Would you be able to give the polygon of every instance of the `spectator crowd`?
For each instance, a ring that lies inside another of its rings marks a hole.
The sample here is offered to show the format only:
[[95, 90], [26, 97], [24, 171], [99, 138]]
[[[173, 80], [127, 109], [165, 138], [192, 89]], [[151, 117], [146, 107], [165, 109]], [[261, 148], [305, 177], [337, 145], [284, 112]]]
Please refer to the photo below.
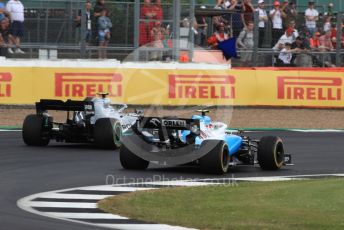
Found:
[[[92, 8], [91, 0], [86, 0], [85, 5], [85, 10], [80, 10], [77, 16], [76, 21], [76, 26], [80, 28], [83, 26], [81, 24], [83, 20], [85, 23], [85, 34], [82, 35], [86, 45], [95, 44], [99, 45], [98, 54], [100, 59], [107, 59], [107, 50], [106, 48], [108, 45], [112, 35], [112, 27], [113, 27], [109, 12], [110, 12], [104, 0], [97, 0]], [[81, 19], [84, 18], [84, 20]]]
[[[242, 66], [251, 66], [252, 52], [256, 40], [259, 48], [271, 49], [275, 54], [275, 64], [281, 66], [301, 66], [320, 65], [333, 66], [334, 57], [327, 52], [334, 51], [339, 41], [344, 49], [344, 36], [337, 42], [337, 28], [334, 16], [332, 12], [333, 5], [329, 5], [328, 13], [324, 15], [319, 14], [314, 0], [309, 0], [307, 8], [301, 13], [293, 0], [275, 0], [272, 6], [266, 7], [264, 0], [214, 0], [215, 4], [214, 9], [201, 5], [200, 10], [219, 11], [213, 16], [203, 16], [196, 12], [196, 16], [191, 21], [188, 16], [181, 21], [181, 27], [192, 28], [189, 32], [194, 33], [194, 42], [197, 46], [208, 47], [214, 49], [218, 49], [218, 44], [232, 38], [236, 38], [236, 46], [240, 53]], [[83, 28], [82, 37], [86, 44], [99, 46], [98, 54], [100, 59], [107, 59], [107, 48], [114, 31], [111, 12], [110, 7], [104, 0], [85, 1], [84, 9], [77, 12], [76, 20], [76, 28]], [[157, 48], [152, 50], [150, 59], [162, 59], [160, 49], [172, 47], [173, 34], [170, 30], [171, 22], [165, 21], [161, 0], [143, 0], [140, 9], [139, 34], [139, 46]], [[25, 8], [21, 0], [10, 0], [6, 2], [0, 0], [0, 37], [1, 51], [11, 54], [26, 54], [21, 48], [21, 41], [24, 35]], [[254, 24], [254, 13], [258, 14], [258, 23]], [[254, 29], [257, 25], [258, 38], [255, 37]], [[327, 54], [319, 54], [323, 51]]]
[[[107, 48], [112, 35], [113, 24], [110, 18], [110, 11], [108, 6], [104, 0], [97, 0], [94, 6], [92, 8], [92, 1], [87, 0], [85, 4], [85, 10], [80, 10], [76, 19], [77, 27], [81, 28], [82, 17], [85, 17], [85, 34], [83, 35], [87, 45], [91, 44], [95, 44], [99, 45], [99, 58], [103, 59], [107, 58]], [[167, 37], [169, 34], [169, 28], [162, 27], [163, 11], [160, 0], [144, 0], [140, 8], [139, 45], [142, 46], [150, 45], [156, 48], [162, 48], [167, 45]], [[155, 55], [158, 53], [153, 53], [153, 57]]]
[[24, 6], [20, 0], [10, 0], [6, 3], [0, 0], [0, 37], [1, 53], [5, 53], [4, 50], [10, 54], [26, 54], [21, 48], [21, 40], [24, 35]]
[[[85, 42], [86, 46], [93, 45], [99, 45], [98, 54], [99, 58], [103, 59], [107, 58], [107, 47], [111, 39], [113, 31], [113, 24], [110, 16], [116, 16], [114, 15], [110, 15], [111, 7], [105, 0], [94, 0], [96, 1], [86, 0], [85, 2], [84, 9], [78, 10], [75, 20], [76, 28], [81, 31], [82, 27], [82, 38]], [[10, 0], [6, 3], [0, 0], [0, 42], [2, 55], [11, 54], [26, 54], [21, 48], [21, 40], [24, 35], [24, 19], [25, 11], [23, 3], [19, 0]], [[144, 0], [140, 8], [139, 42], [140, 46], [152, 46], [157, 48], [161, 48], [171, 46], [170, 37], [169, 26], [163, 28], [163, 11], [160, 0]], [[81, 24], [85, 22], [85, 26]]]
[[[91, 0], [85, 0], [85, 9], [79, 11], [75, 20], [77, 28], [81, 28], [81, 22], [85, 20], [85, 34], [82, 35], [87, 45], [91, 44], [95, 44], [99, 45], [99, 58], [103, 59], [107, 57], [107, 53], [106, 48], [111, 38], [112, 23], [109, 17], [109, 10], [104, 0], [97, 0], [93, 6]], [[24, 34], [25, 9], [23, 3], [19, 0], [10, 0], [6, 3], [0, 0], [0, 42], [2, 49], [2, 55], [11, 54], [26, 54], [21, 48], [21, 39], [23, 38]], [[6, 52], [3, 51], [5, 47]]]
[[[217, 0], [216, 4], [214, 8], [224, 11], [229, 10], [229, 13], [213, 17], [212, 22], [216, 30], [207, 40], [210, 47], [216, 48], [216, 45], [223, 40], [223, 34], [226, 34], [226, 40], [234, 36], [237, 40], [237, 47], [243, 51], [241, 57], [243, 67], [250, 65], [252, 51], [254, 40], [252, 24], [254, 12], [258, 12], [258, 36], [257, 40], [259, 48], [272, 48], [277, 54], [275, 60], [276, 66], [310, 66], [314, 65], [325, 66], [334, 66], [334, 57], [327, 53], [336, 49], [337, 34], [335, 18], [332, 12], [333, 5], [329, 3], [329, 10], [322, 20], [316, 6], [314, 0], [309, 0], [307, 8], [304, 12], [298, 12], [297, 7], [294, 0], [290, 0], [274, 1], [271, 11], [267, 11], [264, 0], [256, 0], [256, 7], [253, 6], [252, 0]], [[344, 36], [341, 39], [341, 47], [344, 48]], [[310, 54], [315, 52], [328, 52], [324, 54]], [[300, 15], [303, 15], [304, 20], [298, 20]], [[271, 43], [267, 44], [267, 38], [271, 38]], [[303, 22], [296, 27], [296, 22]], [[266, 34], [268, 30], [272, 33], [270, 35]], [[270, 30], [266, 27], [271, 26]]]
[[[333, 66], [334, 61], [334, 57], [329, 54], [311, 54], [317, 52], [325, 52], [334, 51], [336, 44], [336, 39], [337, 33], [334, 18], [331, 7], [325, 17], [321, 17], [316, 7], [314, 0], [309, 0], [307, 8], [304, 12], [299, 12], [294, 0], [275, 0], [270, 10], [267, 10], [264, 0], [215, 0], [216, 4], [213, 9], [202, 6], [198, 9], [212, 11], [219, 10], [219, 13], [214, 16], [203, 16], [196, 12], [196, 16], [191, 21], [188, 16], [181, 21], [181, 27], [191, 28], [190, 32], [194, 33], [194, 42], [196, 46], [207, 46], [213, 49], [217, 49], [217, 45], [222, 42], [234, 37], [236, 38], [237, 49], [241, 51], [240, 59], [242, 66], [250, 66], [252, 63], [252, 54], [255, 38], [258, 43], [258, 48], [270, 48], [276, 53], [274, 64], [278, 66], [310, 66], [315, 65], [324, 66]], [[156, 48], [172, 48], [171, 39], [173, 36], [170, 30], [170, 25], [164, 22], [163, 12], [160, 0], [144, 0], [140, 10], [139, 42], [140, 46]], [[256, 11], [258, 15], [258, 39], [254, 35], [254, 14]], [[154, 50], [150, 59], [159, 59], [159, 55]], [[341, 42], [344, 49], [344, 36]], [[213, 28], [211, 32], [209, 28]]]

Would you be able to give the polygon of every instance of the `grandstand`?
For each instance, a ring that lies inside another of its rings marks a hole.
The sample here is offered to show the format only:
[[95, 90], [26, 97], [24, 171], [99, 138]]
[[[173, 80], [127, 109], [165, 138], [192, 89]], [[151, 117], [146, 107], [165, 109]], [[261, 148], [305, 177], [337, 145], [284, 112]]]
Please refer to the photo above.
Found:
[[[23, 0], [26, 9], [25, 14], [26, 20], [25, 24], [26, 30], [25, 36], [23, 40], [23, 47], [29, 52], [19, 57], [32, 58], [39, 58], [39, 49], [57, 51], [59, 58], [98, 58], [98, 48], [95, 40], [91, 46], [86, 47], [83, 41], [81, 34], [83, 34], [82, 29], [76, 27], [75, 19], [79, 11], [83, 9], [85, 1], [59, 0], [46, 1], [40, 0], [27, 1]], [[110, 12], [110, 17], [113, 23], [112, 36], [108, 47], [109, 57], [122, 60], [138, 46], [138, 30], [140, 21], [139, 14], [140, 12], [136, 10], [140, 1], [129, 0], [127, 1], [107, 1], [107, 6]], [[173, 39], [181, 39], [182, 33], [179, 23], [174, 23], [179, 20], [181, 21], [192, 14], [196, 14], [201, 5], [205, 5], [207, 10], [212, 10], [215, 1], [206, 0], [186, 1], [182, 1], [182, 5], [176, 4], [181, 1], [162, 1], [164, 15], [163, 22], [163, 26], [171, 25], [171, 32], [174, 36]], [[271, 28], [270, 21], [267, 30], [266, 45], [261, 49], [257, 49], [257, 55], [253, 55], [255, 65], [262, 66], [273, 65], [275, 55], [267, 44], [271, 42]], [[334, 4], [333, 13], [341, 17], [344, 6], [344, 2], [340, 0], [317, 0], [316, 2], [320, 17], [318, 24], [321, 26], [324, 16], [328, 11], [328, 5], [330, 2]], [[302, 31], [304, 24], [304, 11], [307, 7], [307, 0], [296, 0], [298, 12], [297, 29]], [[342, 57], [341, 50], [337, 50], [330, 55], [336, 56], [336, 64], [341, 63]], [[214, 30], [212, 25], [211, 16], [207, 18], [208, 27], [207, 36], [210, 36]], [[272, 4], [275, 0], [265, 0], [267, 10], [271, 9]], [[186, 31], [186, 37], [190, 42], [192, 33]], [[193, 52], [194, 47], [188, 47], [183, 50], [189, 52]], [[194, 9], [189, 8], [191, 1], [195, 4]], [[333, 18], [333, 23], [340, 23]], [[254, 7], [257, 1], [253, 0]], [[143, 55], [145, 60], [150, 59]], [[232, 62], [235, 66], [236, 61]], [[341, 37], [340, 33], [337, 38]], [[208, 49], [205, 45], [203, 48]], [[170, 52], [178, 52], [174, 50]]]

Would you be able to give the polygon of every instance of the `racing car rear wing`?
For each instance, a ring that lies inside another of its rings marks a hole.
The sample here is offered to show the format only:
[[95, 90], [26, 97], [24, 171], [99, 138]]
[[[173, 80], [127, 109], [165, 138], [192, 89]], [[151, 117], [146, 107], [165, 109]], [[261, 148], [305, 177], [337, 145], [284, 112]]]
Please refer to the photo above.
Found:
[[94, 113], [94, 105], [92, 101], [77, 101], [68, 99], [67, 101], [57, 100], [55, 100], [43, 99], [36, 103], [36, 110], [38, 114], [40, 114], [48, 110], [65, 111], [84, 111], [90, 113]]

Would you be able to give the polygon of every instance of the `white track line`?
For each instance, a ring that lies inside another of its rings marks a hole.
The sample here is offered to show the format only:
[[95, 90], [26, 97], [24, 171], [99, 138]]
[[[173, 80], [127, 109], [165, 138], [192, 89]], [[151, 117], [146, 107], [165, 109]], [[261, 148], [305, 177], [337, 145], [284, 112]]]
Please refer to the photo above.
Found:
[[60, 218], [77, 219], [128, 219], [128, 218], [117, 215], [115, 215], [107, 213], [71, 213], [49, 212], [45, 212], [45, 214]]
[[0, 129], [0, 132], [20, 132], [23, 130], [8, 130]]
[[170, 181], [154, 182], [148, 182], [144, 184], [150, 185], [154, 185], [169, 186], [189, 186], [187, 187], [196, 186], [203, 186], [212, 185], [215, 183], [203, 182], [198, 182], [190, 180], [191, 181], [181, 181], [183, 180], [177, 181], [173, 181], [174, 180]]
[[333, 176], [340, 177], [344, 177], [344, 174], [308, 174], [304, 175], [296, 175], [282, 176], [279, 177], [283, 177], [297, 178], [302, 177], [300, 178], [305, 177], [303, 178], [312, 177], [324, 177]]
[[289, 131], [299, 132], [314, 133], [331, 133], [340, 132], [344, 132], [344, 130], [328, 129], [321, 130], [317, 129], [289, 129]]
[[104, 199], [111, 196], [113, 195], [94, 195], [76, 194], [70, 194], [52, 193], [47, 193], [39, 196], [41, 198], [61, 199], [84, 199], [99, 200]]
[[[130, 192], [153, 189], [157, 189], [148, 187], [151, 186], [157, 185], [168, 186], [190, 186], [221, 185], [221, 180], [228, 184], [237, 181], [256, 181], [260, 182], [273, 181], [278, 181], [301, 180], [308, 178], [325, 177], [335, 176], [340, 177], [344, 177], [342, 173], [335, 174], [324, 174], [302, 175], [271, 176], [259, 177], [254, 177], [234, 178], [234, 175], [230, 178], [215, 178], [187, 180], [183, 180], [152, 182], [141, 183], [119, 184], [115, 186], [106, 186], [102, 185], [98, 186], [80, 187], [60, 190], [41, 193], [28, 196], [18, 200], [17, 204], [20, 208], [32, 213], [48, 217], [94, 226], [126, 230], [158, 230], [162, 229], [171, 230], [185, 230], [190, 228], [184, 228], [184, 227], [165, 225], [167, 224], [142, 224], [133, 222], [129, 219], [118, 215], [114, 215], [106, 213], [79, 213], [71, 211], [66, 213], [60, 212], [45, 212], [37, 211], [34, 207], [70, 208], [97, 208], [97, 203], [71, 202], [55, 202], [31, 201], [38, 198], [75, 199], [89, 199], [93, 200], [98, 199], [102, 199], [110, 196], [111, 195], [81, 194], [60, 193], [63, 192], [70, 192], [74, 190], [89, 191], [107, 191]], [[108, 220], [124, 219], [129, 220], [127, 224], [92, 223], [84, 221], [86, 219], [90, 219], [94, 220], [99, 219], [110, 219]], [[128, 187], [135, 185], [149, 186], [147, 187]]]
[[62, 208], [97, 208], [97, 203], [93, 203], [69, 202], [47, 202], [35, 201], [31, 201], [30, 204], [30, 206], [35, 207], [43, 207]]
[[340, 177], [344, 177], [344, 174], [339, 174], [341, 173], [337, 174], [315, 174], [295, 175], [275, 176], [250, 177], [242, 177], [234, 178], [236, 177], [222, 178], [212, 178], [200, 179], [197, 181], [205, 181], [211, 183], [211, 181], [224, 181], [228, 183], [229, 180], [229, 182], [238, 181], [268, 181], [266, 182], [273, 181], [277, 181], [292, 180], [301, 178], [316, 177], [326, 177], [333, 176]]
[[128, 187], [123, 187], [113, 186], [107, 185], [109, 186], [93, 186], [82, 188], [79, 190], [96, 191], [106, 191], [123, 192], [132, 192], [144, 190], [148, 190], [151, 188], [146, 188]]
[[125, 230], [196, 230], [192, 228], [187, 228], [183, 227], [175, 226], [160, 224], [97, 224], [97, 226], [111, 228]]
[[295, 180], [297, 179], [289, 178], [273, 177], [260, 177], [262, 178], [256, 177], [250, 177], [246, 178], [237, 178], [233, 180], [236, 181], [245, 181], [262, 182], [269, 182], [282, 181], [286, 181]]

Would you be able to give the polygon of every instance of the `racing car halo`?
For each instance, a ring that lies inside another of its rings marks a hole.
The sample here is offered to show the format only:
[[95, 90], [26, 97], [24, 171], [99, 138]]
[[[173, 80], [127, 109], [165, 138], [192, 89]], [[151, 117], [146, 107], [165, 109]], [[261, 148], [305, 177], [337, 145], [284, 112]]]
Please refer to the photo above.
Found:
[[[38, 146], [45, 146], [49, 144], [50, 140], [54, 139], [59, 142], [76, 143], [95, 143], [98, 147], [105, 148], [119, 148], [121, 145], [121, 138], [122, 132], [127, 130], [130, 126], [136, 122], [137, 118], [141, 115], [142, 111], [136, 111], [136, 113], [123, 113], [127, 106], [126, 104], [118, 104], [119, 109], [115, 109], [110, 100], [106, 97], [109, 93], [99, 93], [100, 97], [91, 98], [87, 98], [83, 101], [68, 100], [64, 102], [60, 100], [42, 100], [36, 103], [36, 114], [29, 115], [24, 119], [22, 135], [24, 141], [27, 145]], [[48, 110], [67, 111], [67, 118], [65, 123], [55, 123], [53, 117], [48, 114]]]
[[291, 162], [291, 156], [284, 153], [284, 148], [283, 141], [278, 136], [268, 136], [264, 137], [259, 140], [253, 140], [246, 136], [241, 132], [234, 134], [227, 132], [227, 125], [221, 122], [213, 122], [210, 117], [205, 115], [210, 111], [204, 110], [198, 110], [202, 115], [195, 115], [190, 119], [183, 119], [175, 117], [139, 117], [131, 128], [124, 132], [122, 138], [122, 145], [120, 148], [120, 160], [122, 167], [126, 169], [143, 170], [147, 168], [150, 163], [155, 163], [161, 165], [182, 165], [192, 163], [198, 164], [203, 172], [218, 174], [225, 174], [230, 166], [239, 165], [254, 165], [258, 163], [263, 170], [278, 170], [284, 165], [289, 165]]

